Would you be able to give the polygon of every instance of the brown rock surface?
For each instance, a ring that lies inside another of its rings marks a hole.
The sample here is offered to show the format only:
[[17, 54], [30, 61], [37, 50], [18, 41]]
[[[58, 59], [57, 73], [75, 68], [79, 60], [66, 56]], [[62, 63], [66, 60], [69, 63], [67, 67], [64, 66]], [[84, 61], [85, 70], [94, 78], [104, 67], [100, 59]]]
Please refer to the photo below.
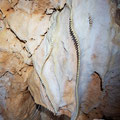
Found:
[[102, 83], [100, 76], [96, 73], [93, 73], [91, 77], [92, 77], [92, 81], [89, 83], [88, 88], [86, 91], [87, 91], [87, 93], [85, 97], [86, 101], [87, 102], [83, 103], [83, 108], [82, 108], [85, 114], [86, 113], [90, 113], [88, 112], [92, 110], [91, 109], [97, 108], [100, 104], [102, 99], [102, 88], [100, 87], [102, 87], [101, 83]]
[[32, 98], [27, 88], [28, 88], [27, 79], [32, 68], [24, 64], [23, 59], [21, 55], [16, 53], [12, 53], [1, 51], [0, 52], [0, 113], [5, 120], [10, 120], [14, 119], [18, 120], [20, 119], [24, 119], [28, 118], [31, 113], [32, 116], [33, 111], [36, 110], [35, 103], [34, 103]]

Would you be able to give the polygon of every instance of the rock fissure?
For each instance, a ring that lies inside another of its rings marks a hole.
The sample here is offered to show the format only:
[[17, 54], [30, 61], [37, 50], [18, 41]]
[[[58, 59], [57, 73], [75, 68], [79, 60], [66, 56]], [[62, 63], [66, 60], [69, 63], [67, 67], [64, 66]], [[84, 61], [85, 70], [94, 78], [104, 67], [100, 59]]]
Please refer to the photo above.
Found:
[[14, 34], [19, 41], [25, 44], [27, 41], [28, 40], [21, 40], [13, 30], [11, 29], [9, 24], [8, 23], [9, 27], [10, 28], [6, 28], [8, 29]]

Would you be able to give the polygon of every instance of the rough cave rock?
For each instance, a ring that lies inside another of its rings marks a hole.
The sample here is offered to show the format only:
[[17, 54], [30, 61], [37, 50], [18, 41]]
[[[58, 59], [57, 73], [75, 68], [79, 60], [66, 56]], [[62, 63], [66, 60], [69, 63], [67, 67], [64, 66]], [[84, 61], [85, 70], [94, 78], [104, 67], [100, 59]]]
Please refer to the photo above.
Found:
[[[77, 92], [80, 104], [80, 111], [84, 114], [79, 114], [78, 120], [88, 120], [104, 118], [120, 119], [120, 21], [120, 9], [119, 7], [120, 3], [113, 0], [0, 0], [0, 120], [26, 120], [53, 119], [57, 119], [52, 113], [57, 116], [64, 115], [70, 117], [75, 110], [76, 104], [76, 96], [75, 94], [77, 66], [77, 57], [76, 50], [72, 35], [70, 33], [70, 20], [71, 18], [74, 35], [80, 44], [80, 63], [79, 82]], [[60, 119], [69, 119], [64, 117]]]

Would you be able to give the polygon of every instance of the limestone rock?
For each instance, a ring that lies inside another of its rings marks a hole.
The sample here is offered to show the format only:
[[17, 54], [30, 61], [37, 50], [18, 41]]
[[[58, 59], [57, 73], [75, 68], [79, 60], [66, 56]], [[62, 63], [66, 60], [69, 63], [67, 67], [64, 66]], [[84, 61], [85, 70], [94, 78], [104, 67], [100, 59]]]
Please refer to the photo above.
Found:
[[[4, 52], [0, 51], [0, 111], [1, 117], [5, 119], [6, 120], [10, 120], [14, 119], [18, 120], [21, 119], [25, 119], [29, 117], [29, 113], [30, 114], [32, 115], [34, 110], [36, 110], [35, 105], [29, 92], [27, 88], [28, 87], [27, 80], [27, 79], [32, 68], [24, 64], [23, 59], [20, 54], [14, 53]], [[26, 111], [28, 112], [25, 112]]]
[[[83, 102], [83, 106], [87, 103], [85, 102], [89, 101], [86, 96], [88, 94], [89, 90], [89, 85], [92, 80], [91, 74], [94, 72], [97, 72], [101, 79], [101, 84], [103, 100], [104, 102], [101, 101], [100, 106], [104, 105], [103, 106], [100, 110], [100, 111], [104, 111], [102, 115], [108, 116], [112, 118], [116, 117], [118, 120], [120, 116], [117, 114], [120, 114], [118, 111], [119, 111], [119, 102], [115, 103], [116, 102], [114, 101], [119, 101], [119, 81], [120, 69], [119, 71], [120, 65], [118, 61], [119, 61], [120, 48], [119, 41], [120, 43], [120, 38], [118, 37], [120, 34], [119, 30], [120, 28], [118, 24], [116, 24], [115, 20], [116, 8], [115, 4], [110, 1], [99, 0], [97, 1], [90, 0], [88, 1], [80, 0], [82, 1], [76, 0], [72, 2], [73, 10], [73, 18], [74, 26], [80, 42], [81, 46], [81, 69], [80, 73], [79, 94], [79, 98], [81, 105]], [[95, 99], [96, 98], [89, 98], [91, 102], [89, 103], [87, 111], [96, 104]], [[93, 102], [92, 106], [91, 105], [89, 109], [89, 105]], [[98, 87], [97, 90], [101, 90]], [[113, 93], [117, 93], [115, 94], [113, 96]], [[79, 12], [75, 12], [78, 11], [79, 9]]]
[[[84, 119], [84, 120], [97, 118], [101, 119], [103, 116], [118, 119], [120, 118], [120, 98], [119, 92], [120, 84], [120, 67], [119, 63], [120, 57], [120, 36], [119, 15], [119, 11], [116, 5], [109, 0], [62, 0], [0, 0], [0, 119], [17, 119], [15, 120], [24, 119], [45, 119], [57, 119], [51, 112], [59, 116], [64, 114], [70, 117], [75, 110], [76, 105], [75, 100], [75, 90], [77, 66], [77, 58], [76, 51], [72, 37], [70, 34], [70, 17], [72, 17], [73, 29], [77, 38], [80, 43], [80, 74], [78, 88], [77, 88], [80, 106], [80, 113], [78, 119]], [[36, 107], [39, 105], [43, 107]], [[63, 119], [69, 119], [64, 117]]]
[[[45, 86], [47, 94], [48, 94], [49, 98], [53, 105], [53, 107], [56, 113], [59, 109], [60, 108], [64, 107], [68, 104], [71, 104], [72, 106], [74, 99], [74, 92], [75, 79], [76, 75], [75, 74], [76, 70], [76, 66], [72, 63], [76, 63], [76, 58], [75, 53], [74, 55], [75, 50], [74, 46], [73, 41], [70, 41], [71, 37], [69, 35], [69, 23], [68, 25], [69, 19], [69, 9], [67, 8], [65, 8], [61, 13], [57, 12], [54, 14], [53, 15], [51, 19], [52, 25], [40, 47], [38, 47], [38, 48], [33, 56], [33, 63], [38, 74], [41, 79], [41, 80]], [[68, 106], [71, 108], [67, 108], [71, 111], [73, 110], [73, 107]], [[44, 60], [47, 58], [48, 59], [44, 64]], [[62, 32], [64, 32], [65, 33], [63, 37]], [[66, 91], [69, 96], [66, 96]], [[52, 41], [53, 43], [52, 48], [51, 47]], [[72, 69], [74, 66], [75, 70]], [[69, 86], [70, 87], [65, 87], [65, 86]], [[66, 89], [70, 89], [69, 91]], [[39, 55], [39, 56], [37, 55], [38, 53]], [[56, 35], [55, 33], [56, 31]], [[43, 66], [43, 70], [42, 68]]]

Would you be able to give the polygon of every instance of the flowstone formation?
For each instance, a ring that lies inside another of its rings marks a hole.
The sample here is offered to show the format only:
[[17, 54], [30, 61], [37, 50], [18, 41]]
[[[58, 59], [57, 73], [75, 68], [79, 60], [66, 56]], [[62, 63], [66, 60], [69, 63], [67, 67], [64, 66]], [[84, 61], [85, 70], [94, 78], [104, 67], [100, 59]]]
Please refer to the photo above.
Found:
[[[68, 120], [74, 112], [80, 112], [77, 117], [81, 120], [89, 120], [105, 118], [120, 119], [120, 67], [119, 63], [120, 59], [120, 16], [119, 1], [103, 0], [31, 0], [0, 0], [0, 120], [36, 120], [43, 119], [51, 120], [60, 119]], [[74, 28], [73, 33], [80, 43], [80, 66], [79, 81], [76, 85], [77, 57], [74, 41], [70, 33], [70, 17], [71, 19], [72, 29]], [[79, 111], [75, 111], [76, 105], [79, 105]], [[79, 99], [78, 103], [76, 104], [76, 100], [77, 96]], [[78, 86], [76, 93], [75, 91], [75, 87]]]

